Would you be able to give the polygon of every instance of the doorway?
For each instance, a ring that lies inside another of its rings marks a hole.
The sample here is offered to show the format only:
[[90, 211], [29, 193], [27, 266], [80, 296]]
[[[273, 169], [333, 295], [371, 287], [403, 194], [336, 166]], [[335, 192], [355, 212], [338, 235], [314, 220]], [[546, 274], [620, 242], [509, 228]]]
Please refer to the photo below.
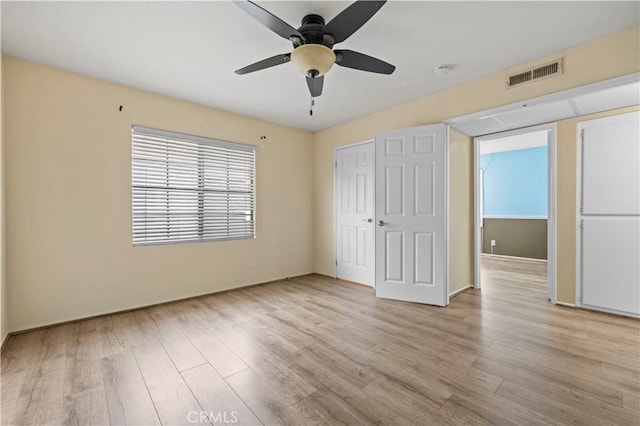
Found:
[[374, 140], [368, 140], [363, 142], [336, 148], [334, 152], [335, 218], [335, 274], [336, 278], [355, 283], [375, 287], [374, 232]]
[[474, 195], [474, 237], [475, 289], [481, 288], [483, 272], [487, 278], [505, 276], [501, 273], [525, 274], [529, 282], [546, 285], [547, 299], [556, 304], [555, 277], [555, 256], [556, 238], [555, 219], [556, 211], [555, 192], [555, 123], [478, 137], [474, 141], [474, 174], [475, 178]]

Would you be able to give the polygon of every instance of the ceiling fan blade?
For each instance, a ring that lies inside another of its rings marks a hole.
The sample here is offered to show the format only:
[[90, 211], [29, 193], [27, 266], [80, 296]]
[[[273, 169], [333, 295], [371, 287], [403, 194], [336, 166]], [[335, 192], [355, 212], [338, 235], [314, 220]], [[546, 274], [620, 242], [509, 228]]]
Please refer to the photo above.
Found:
[[315, 78], [307, 77], [306, 78], [307, 83], [310, 93], [312, 97], [319, 97], [322, 93], [324, 76], [320, 76]]
[[302, 35], [294, 28], [282, 20], [256, 4], [247, 0], [236, 0], [234, 3], [252, 17], [271, 30], [282, 37], [289, 40], [293, 35], [302, 39]]
[[365, 71], [384, 74], [391, 74], [395, 71], [395, 66], [376, 58], [351, 50], [334, 50], [336, 57], [336, 64], [341, 66], [355, 69]]
[[241, 75], [257, 71], [271, 67], [289, 62], [290, 58], [290, 53], [285, 53], [287, 54], [282, 54], [271, 57], [257, 62], [242, 68], [235, 71], [235, 73]]
[[352, 4], [331, 20], [325, 27], [325, 32], [332, 34], [335, 39], [335, 43], [339, 43], [345, 40], [349, 37], [365, 24], [369, 19], [375, 15], [378, 11], [386, 2], [386, 0], [376, 1], [358, 0]]

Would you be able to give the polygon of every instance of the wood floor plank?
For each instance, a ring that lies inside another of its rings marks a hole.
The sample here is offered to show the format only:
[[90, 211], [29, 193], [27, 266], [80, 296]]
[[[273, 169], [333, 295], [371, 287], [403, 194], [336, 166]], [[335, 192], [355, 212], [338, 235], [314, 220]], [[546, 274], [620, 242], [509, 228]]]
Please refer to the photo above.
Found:
[[0, 422], [3, 424], [8, 424], [16, 418], [18, 413], [27, 399], [22, 396], [21, 390], [25, 385], [25, 381], [30, 377], [32, 369], [20, 369], [22, 370], [2, 373], [0, 385], [1, 408], [0, 413]]
[[135, 358], [131, 350], [116, 355], [102, 359], [103, 376], [108, 410], [111, 424], [126, 425], [158, 425], [160, 421]]
[[[389, 377], [383, 377], [375, 380], [363, 388], [364, 397], [351, 399], [351, 404], [361, 411], [375, 413], [375, 417], [381, 419], [384, 424], [409, 424], [413, 425], [422, 424], [455, 425], [454, 421], [441, 412], [433, 406], [433, 400], [423, 392], [402, 381]], [[389, 398], [393, 394], [393, 398]]]
[[292, 356], [293, 365], [290, 367], [301, 376], [305, 377], [319, 390], [327, 388], [336, 394], [347, 400], [361, 393], [361, 389], [376, 378], [377, 374], [368, 366], [368, 359], [364, 355], [358, 360], [354, 360], [336, 352], [330, 355], [314, 353], [314, 348], [310, 347]]
[[327, 389], [322, 389], [295, 404], [295, 407], [314, 423], [324, 425], [374, 425], [375, 423], [370, 420], [366, 415], [355, 408], [342, 398]]
[[577, 388], [564, 385], [558, 382], [548, 380], [520, 369], [510, 367], [483, 359], [479, 359], [476, 365], [481, 369], [489, 370], [498, 374], [502, 374], [509, 383], [522, 387], [546, 396], [551, 396], [560, 403], [573, 407], [580, 407], [580, 411], [588, 413], [599, 422], [605, 422], [612, 421], [618, 424], [630, 424], [639, 419], [637, 415], [623, 409], [623, 396], [620, 392], [619, 399], [601, 398], [600, 395], [608, 395], [595, 387], [589, 393]]
[[8, 424], [34, 425], [47, 424], [61, 424], [62, 403], [64, 398], [62, 390], [64, 386], [68, 359], [63, 357], [57, 357], [47, 364], [46, 368], [36, 368], [29, 370], [19, 394], [20, 398], [14, 410], [14, 417], [9, 420]]
[[246, 370], [224, 379], [251, 410], [259, 419], [264, 425], [311, 425], [315, 423], [306, 417], [289, 402], [284, 400], [277, 392], [274, 392], [270, 385], [260, 376], [251, 369]]
[[2, 368], [2, 373], [31, 369], [40, 365], [42, 359], [45, 355], [43, 348], [44, 338], [49, 330], [37, 330], [32, 332], [19, 334], [14, 336], [10, 336], [6, 351], [2, 355], [2, 362], [0, 363]]
[[173, 363], [160, 344], [157, 343], [134, 347], [133, 352], [154, 406], [160, 419], [163, 424], [182, 425], [191, 424], [189, 420], [190, 412], [202, 413], [202, 408], [194, 397], [190, 389], [186, 384]]
[[597, 377], [600, 383], [614, 389], [625, 392], [636, 394], [640, 393], [640, 383], [618, 375], [602, 373], [602, 362], [564, 356], [557, 358], [549, 353], [545, 353], [543, 349], [537, 350], [533, 352], [497, 340], [491, 347], [492, 350], [517, 357], [527, 359], [540, 370], [545, 370], [548, 368], [561, 372], [566, 372], [578, 377], [588, 377], [592, 378]]
[[222, 342], [207, 326], [205, 322], [201, 321], [197, 318], [187, 318], [182, 320], [180, 330], [202, 355], [216, 370], [221, 376], [226, 377], [244, 370], [248, 368], [247, 364]]
[[638, 416], [638, 423], [640, 423], [640, 397], [626, 393], [623, 393], [623, 408], [635, 412]]
[[236, 425], [257, 425], [262, 424], [249, 408], [237, 395], [218, 373], [208, 363], [182, 372], [183, 377], [203, 409], [203, 411], [214, 424], [225, 423], [232, 423]]
[[502, 416], [497, 412], [486, 407], [486, 406], [469, 401], [454, 394], [446, 402], [440, 410], [444, 414], [451, 419], [455, 423], [461, 425], [515, 425], [518, 423], [513, 422]]
[[579, 380], [574, 376], [566, 373], [558, 374], [547, 371], [542, 372], [535, 367], [520, 364], [512, 364], [508, 362], [492, 360], [481, 356], [473, 365], [480, 370], [502, 377], [517, 385], [535, 387], [541, 389], [560, 398], [566, 398], [580, 400], [591, 399], [598, 400], [607, 406], [616, 407], [622, 407], [623, 393], [591, 380]]
[[207, 362], [205, 358], [192, 342], [180, 331], [178, 319], [172, 315], [171, 309], [166, 305], [162, 305], [150, 309], [149, 314], [156, 324], [155, 333], [167, 353], [179, 371], [184, 371], [203, 364]]
[[[499, 425], [513, 423], [520, 425], [563, 425], [565, 424], [550, 416], [544, 411], [530, 408], [506, 398], [500, 394], [496, 393], [484, 393], [472, 392], [465, 389], [456, 389], [456, 391], [447, 402], [451, 401], [473, 410], [477, 415], [481, 415], [486, 418], [494, 419], [491, 423]], [[443, 413], [448, 412], [450, 410], [444, 409]], [[475, 407], [481, 407], [480, 411]], [[452, 417], [457, 417], [454, 413]], [[502, 419], [506, 420], [504, 423]]]
[[105, 391], [104, 386], [99, 386], [64, 397], [61, 416], [62, 424], [79, 426], [88, 425], [100, 425], [109, 424], [110, 420]]
[[[410, 388], [422, 398], [423, 405], [429, 405], [431, 408], [438, 409], [453, 395], [453, 388], [443, 377], [431, 374], [421, 366], [411, 363], [399, 362], [394, 358], [393, 354], [387, 351], [379, 350], [370, 363], [373, 368], [383, 377], [386, 382], [393, 383]], [[378, 379], [378, 384], [383, 383]]]
[[594, 424], [607, 424], [611, 425], [624, 424], [634, 424], [635, 419], [628, 419], [622, 422], [620, 420], [609, 417], [594, 417], [594, 413], [598, 410], [586, 410], [587, 405], [570, 404], [565, 400], [560, 400], [552, 397], [545, 393], [534, 390], [529, 387], [525, 387], [513, 384], [506, 379], [502, 384], [497, 393], [512, 401], [536, 411], [546, 413], [551, 417], [565, 424], [582, 424], [587, 425]]

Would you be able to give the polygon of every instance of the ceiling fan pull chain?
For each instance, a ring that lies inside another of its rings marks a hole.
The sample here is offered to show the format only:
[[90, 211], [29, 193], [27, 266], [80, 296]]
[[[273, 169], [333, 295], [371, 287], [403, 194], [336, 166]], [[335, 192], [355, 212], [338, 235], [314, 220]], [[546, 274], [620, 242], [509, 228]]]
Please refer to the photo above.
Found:
[[310, 108], [309, 113], [311, 117], [313, 114], [313, 108], [315, 104], [314, 98], [312, 97], [310, 97]]

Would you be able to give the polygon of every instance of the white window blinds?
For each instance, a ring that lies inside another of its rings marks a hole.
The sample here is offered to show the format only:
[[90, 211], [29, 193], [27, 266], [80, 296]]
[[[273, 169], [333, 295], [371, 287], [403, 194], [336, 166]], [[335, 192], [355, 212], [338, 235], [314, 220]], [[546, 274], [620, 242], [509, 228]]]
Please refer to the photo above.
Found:
[[132, 126], [132, 194], [133, 216], [133, 246], [168, 243], [255, 238], [255, 147], [137, 126]]

